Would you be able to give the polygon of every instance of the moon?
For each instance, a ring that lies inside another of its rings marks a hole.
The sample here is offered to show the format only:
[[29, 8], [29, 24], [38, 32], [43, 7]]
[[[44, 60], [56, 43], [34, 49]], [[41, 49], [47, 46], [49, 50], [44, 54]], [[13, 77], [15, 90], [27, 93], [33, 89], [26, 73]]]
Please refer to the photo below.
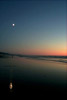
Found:
[[13, 28], [15, 25], [16, 24], [12, 24]]

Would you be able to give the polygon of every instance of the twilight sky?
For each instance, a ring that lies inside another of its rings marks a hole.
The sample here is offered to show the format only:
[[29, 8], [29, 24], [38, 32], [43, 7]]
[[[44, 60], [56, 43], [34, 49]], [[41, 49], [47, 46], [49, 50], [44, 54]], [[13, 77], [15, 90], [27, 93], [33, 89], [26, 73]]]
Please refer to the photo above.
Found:
[[[12, 53], [26, 54], [39, 55], [66, 55], [66, 0], [1, 0], [0, 3], [0, 51]], [[12, 25], [14, 22], [15, 26], [13, 27]]]

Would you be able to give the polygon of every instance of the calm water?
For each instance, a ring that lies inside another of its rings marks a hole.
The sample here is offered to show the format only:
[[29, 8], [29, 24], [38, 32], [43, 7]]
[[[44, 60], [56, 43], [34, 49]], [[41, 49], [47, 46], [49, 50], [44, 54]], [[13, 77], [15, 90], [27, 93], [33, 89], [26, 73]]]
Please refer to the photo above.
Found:
[[66, 63], [67, 59], [63, 59], [63, 61], [57, 60], [60, 58], [51, 58], [49, 61], [48, 57], [46, 60], [42, 59], [28, 58], [28, 57], [26, 58], [18, 57], [15, 57], [11, 58], [0, 58], [0, 87], [1, 85], [0, 91], [2, 95], [2, 93], [4, 94], [6, 93], [8, 95], [14, 95], [19, 94], [26, 95], [30, 93], [31, 94], [37, 95], [37, 93], [41, 95], [45, 95], [45, 93], [52, 93], [54, 92], [59, 94], [61, 91], [62, 95], [64, 93], [66, 96], [67, 85], [66, 87], [67, 83], [67, 67]]

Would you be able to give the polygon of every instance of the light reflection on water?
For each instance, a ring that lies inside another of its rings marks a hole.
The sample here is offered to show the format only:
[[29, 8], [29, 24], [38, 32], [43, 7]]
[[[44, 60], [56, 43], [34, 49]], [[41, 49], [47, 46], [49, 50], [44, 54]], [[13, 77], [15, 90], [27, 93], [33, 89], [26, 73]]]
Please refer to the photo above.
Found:
[[[10, 83], [8, 87], [9, 87], [11, 91], [14, 87], [13, 84], [15, 85], [14, 83], [16, 82], [14, 81], [19, 82], [20, 82], [19, 84], [22, 82], [27, 84], [28, 83], [32, 82], [33, 83], [41, 83], [45, 84], [45, 83], [50, 85], [50, 84], [54, 85], [58, 85], [61, 86], [66, 87], [67, 81], [66, 77], [67, 69], [66, 63], [55, 62], [51, 61], [40, 60], [34, 59], [23, 58], [17, 57], [13, 57], [15, 58], [9, 58], [3, 59], [5, 58], [1, 59], [0, 60], [0, 82], [4, 83], [3, 82], [3, 81], [7, 82], [8, 80]], [[9, 80], [13, 80], [13, 82], [11, 81]]]
[[12, 91], [13, 88], [13, 86], [12, 82], [10, 82], [9, 87]]

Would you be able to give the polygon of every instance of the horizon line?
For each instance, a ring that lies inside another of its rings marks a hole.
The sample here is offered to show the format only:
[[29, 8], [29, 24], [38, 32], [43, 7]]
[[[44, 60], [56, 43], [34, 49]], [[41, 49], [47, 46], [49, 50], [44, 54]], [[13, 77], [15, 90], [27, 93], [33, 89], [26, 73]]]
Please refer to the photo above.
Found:
[[0, 53], [8, 54], [13, 55], [19, 55], [32, 56], [67, 56], [67, 55], [53, 55], [55, 54], [51, 55], [39, 54], [23, 54], [15, 53], [3, 52], [0, 51]]

